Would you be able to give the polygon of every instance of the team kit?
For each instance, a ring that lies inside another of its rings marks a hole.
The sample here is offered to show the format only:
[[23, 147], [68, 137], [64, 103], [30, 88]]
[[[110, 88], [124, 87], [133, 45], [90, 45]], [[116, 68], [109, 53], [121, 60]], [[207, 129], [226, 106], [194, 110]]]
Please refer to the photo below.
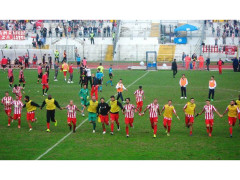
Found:
[[[76, 114], [78, 110], [82, 116], [85, 116], [84, 112], [87, 108], [89, 121], [93, 126], [93, 133], [96, 133], [96, 125], [97, 121], [102, 124], [103, 134], [106, 134], [106, 126], [110, 126], [110, 134], [114, 136], [114, 123], [117, 127], [117, 131], [120, 131], [119, 115], [121, 111], [125, 117], [125, 123], [126, 137], [129, 137], [129, 128], [134, 128], [134, 116], [136, 112], [140, 116], [144, 116], [148, 110], [151, 127], [153, 130], [153, 137], [157, 138], [157, 127], [159, 116], [163, 115], [163, 126], [168, 137], [170, 135], [173, 113], [179, 121], [180, 119], [172, 103], [171, 99], [161, 109], [156, 98], [152, 103], [148, 105], [143, 110], [143, 101], [145, 98], [143, 87], [141, 85], [134, 93], [136, 100], [136, 105], [131, 104], [131, 99], [129, 98], [123, 99], [123, 91], [128, 89], [123, 84], [122, 79], [120, 79], [116, 86], [117, 94], [117, 99], [113, 94], [110, 98], [109, 104], [102, 96], [98, 102], [98, 92], [102, 90], [103, 76], [103, 67], [101, 66], [97, 70], [96, 78], [94, 74], [92, 74], [91, 92], [90, 93], [85, 83], [79, 92], [81, 104], [80, 110], [71, 99], [66, 107], [61, 107], [57, 101], [51, 95], [47, 95], [49, 76], [49, 72], [46, 71], [44, 75], [38, 75], [38, 81], [42, 78], [43, 96], [48, 96], [40, 105], [33, 101], [27, 94], [24, 99], [25, 103], [24, 105], [22, 101], [22, 90], [24, 94], [25, 82], [23, 68], [20, 68], [19, 77], [19, 84], [13, 85], [13, 71], [11, 67], [9, 67], [8, 72], [9, 84], [12, 89], [12, 93], [16, 95], [15, 99], [12, 98], [7, 90], [1, 102], [4, 106], [4, 109], [8, 119], [8, 125], [9, 127], [14, 120], [18, 120], [18, 128], [21, 128], [21, 123], [22, 109], [26, 107], [27, 113], [26, 117], [29, 128], [29, 132], [33, 130], [32, 123], [36, 122], [35, 112], [37, 108], [41, 109], [46, 105], [47, 127], [47, 132], [50, 132], [50, 124], [51, 120], [57, 127], [57, 121], [55, 118], [55, 112], [56, 108], [67, 111], [67, 123], [70, 129], [74, 134], [76, 131], [76, 123], [77, 121]], [[229, 133], [232, 138], [232, 130], [238, 118], [240, 124], [240, 94], [238, 100], [231, 100], [223, 114], [220, 114], [215, 106], [211, 105], [211, 101], [214, 101], [214, 91], [217, 85], [213, 75], [209, 81], [209, 94], [205, 105], [200, 113], [196, 113], [196, 106], [194, 98], [190, 98], [190, 101], [185, 104], [183, 111], [185, 114], [185, 124], [188, 129], [189, 127], [189, 135], [193, 136], [193, 130], [194, 118], [204, 113], [205, 113], [205, 123], [207, 132], [210, 138], [212, 135], [214, 120], [214, 112], [221, 118], [228, 112]], [[181, 99], [187, 99], [186, 88], [188, 84], [188, 81], [184, 74], [183, 74], [179, 82], [181, 89]], [[112, 81], [113, 75], [112, 67], [109, 67], [109, 77], [110, 79], [106, 84], [110, 83], [113, 87]], [[12, 117], [12, 107], [14, 107], [14, 113]], [[66, 73], [64, 73], [65, 82], [66, 80]], [[122, 103], [117, 100], [121, 99]]]

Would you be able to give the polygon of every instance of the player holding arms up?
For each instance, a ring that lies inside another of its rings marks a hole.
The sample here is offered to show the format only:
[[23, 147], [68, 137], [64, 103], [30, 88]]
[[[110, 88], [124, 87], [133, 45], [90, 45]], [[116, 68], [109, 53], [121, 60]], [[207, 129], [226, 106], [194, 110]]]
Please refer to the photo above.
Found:
[[77, 122], [76, 115], [76, 111], [77, 111], [81, 112], [80, 111], [77, 107], [77, 106], [73, 104], [73, 100], [70, 100], [69, 104], [64, 108], [61, 109], [67, 109], [67, 117], [68, 115], [67, 122], [71, 132], [72, 128], [72, 123], [73, 125], [73, 133], [77, 132], [76, 131], [76, 120]]
[[142, 89], [142, 86], [139, 86], [139, 89], [134, 92], [135, 98], [136, 96], [136, 101], [137, 109], [135, 111], [136, 113], [138, 108], [139, 111], [139, 115], [141, 115], [141, 113], [143, 105], [143, 99], [145, 99], [144, 92]]
[[136, 109], [136, 107], [132, 104], [130, 104], [130, 98], [126, 98], [125, 101], [126, 101], [126, 105], [123, 107], [122, 111], [125, 116], [126, 132], [126, 136], [128, 139], [129, 135], [129, 124], [131, 128], [132, 126], [133, 128], [134, 114], [134, 109]]
[[14, 107], [14, 114], [13, 118], [14, 120], [18, 120], [18, 128], [22, 127], [21, 126], [21, 114], [23, 106], [23, 104], [19, 98], [19, 97], [20, 96], [16, 95], [16, 100], [14, 100], [13, 99], [12, 104]]
[[169, 99], [168, 104], [164, 105], [160, 113], [160, 116], [163, 111], [164, 111], [163, 117], [164, 115], [163, 121], [163, 125], [166, 131], [168, 137], [169, 135], [170, 137], [170, 132], [172, 120], [172, 114], [174, 113], [178, 120], [180, 120], [173, 105], [172, 104], [172, 100], [170, 100]]
[[189, 128], [190, 126], [190, 136], [192, 136], [193, 125], [194, 121], [194, 117], [196, 106], [194, 98], [191, 98], [189, 103], [188, 101], [187, 103], [184, 107], [183, 110], [185, 113], [185, 121], [186, 127], [188, 127]]
[[235, 101], [233, 100], [231, 100], [230, 105], [228, 105], [224, 113], [223, 112], [223, 117], [228, 111], [228, 120], [229, 126], [230, 136], [232, 139], [232, 128], [235, 124], [237, 119], [237, 114], [240, 113], [240, 111], [238, 107], [237, 106], [236, 104], [235, 106]]
[[109, 115], [110, 106], [106, 103], [104, 98], [103, 97], [100, 99], [100, 103], [98, 105], [97, 109], [97, 113], [101, 121], [103, 130], [103, 134], [107, 134], [106, 133], [105, 123], [108, 127], [109, 123], [109, 118], [108, 113]]
[[217, 113], [219, 117], [223, 117], [222, 116], [213, 105], [210, 104], [210, 100], [206, 100], [206, 104], [203, 108], [202, 112], [197, 114], [200, 115], [204, 112], [205, 112], [205, 120], [207, 132], [209, 135], [209, 137], [211, 137], [213, 128], [214, 120], [214, 112], [216, 112]]
[[149, 104], [145, 109], [142, 114], [144, 115], [147, 110], [149, 110], [149, 115], [152, 129], [154, 130], [154, 134], [153, 137], [156, 138], [157, 129], [158, 115], [160, 115], [159, 105], [157, 99], [154, 99], [153, 103]]
[[22, 95], [21, 91], [23, 90], [23, 87], [19, 86], [16, 85], [18, 84], [15, 84], [12, 91], [17, 97], [18, 95], [18, 97], [20, 101], [22, 99]]
[[6, 90], [5, 95], [2, 99], [1, 102], [4, 106], [4, 108], [5, 112], [8, 117], [8, 127], [10, 126], [11, 120], [11, 115], [12, 105], [13, 99], [10, 95], [9, 97], [9, 92], [7, 91]]
[[120, 107], [122, 110], [123, 108], [123, 107], [121, 103], [119, 101], [115, 100], [115, 98], [113, 95], [109, 98], [111, 99], [110, 102], [110, 111], [111, 127], [111, 135], [113, 135], [114, 127], [114, 121], [116, 122], [117, 126], [117, 130], [120, 131], [119, 116]]
[[39, 105], [31, 100], [30, 101], [30, 97], [29, 96], [25, 96], [25, 100], [26, 104], [24, 104], [23, 108], [25, 108], [26, 106], [27, 112], [27, 122], [29, 126], [30, 130], [29, 128], [29, 131], [32, 131], [32, 128], [31, 123], [36, 121], [35, 114], [36, 108], [41, 106], [39, 106]]

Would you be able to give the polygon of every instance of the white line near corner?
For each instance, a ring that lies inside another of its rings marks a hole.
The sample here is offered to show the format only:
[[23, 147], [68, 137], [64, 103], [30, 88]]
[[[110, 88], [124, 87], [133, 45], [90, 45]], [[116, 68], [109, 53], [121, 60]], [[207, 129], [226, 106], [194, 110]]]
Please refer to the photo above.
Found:
[[[48, 149], [42, 154], [35, 159], [35, 160], [39, 160], [49, 152], [57, 146], [62, 142], [69, 136], [72, 134], [72, 131], [70, 132], [58, 141], [58, 142]], [[144, 77], [150, 72], [148, 70], [146, 73], [137, 79], [126, 87], [127, 88], [131, 87], [131, 86]], [[76, 128], [77, 129], [81, 127], [88, 119], [87, 117], [86, 119], [83, 119], [85, 120], [81, 122]], [[111, 101], [110, 100], [109, 98], [107, 102]], [[115, 96], [117, 95], [116, 93]]]

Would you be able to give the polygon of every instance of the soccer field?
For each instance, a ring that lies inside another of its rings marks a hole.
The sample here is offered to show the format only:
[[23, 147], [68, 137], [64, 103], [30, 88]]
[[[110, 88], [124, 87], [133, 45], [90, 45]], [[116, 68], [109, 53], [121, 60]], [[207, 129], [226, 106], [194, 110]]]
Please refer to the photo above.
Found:
[[[67, 123], [67, 114], [66, 110], [56, 110], [56, 118], [58, 122], [57, 128], [51, 123], [51, 133], [46, 133], [46, 109], [36, 111], [37, 123], [33, 123], [33, 132], [28, 132], [28, 126], [26, 120], [26, 109], [23, 109], [21, 130], [17, 128], [17, 122], [12, 122], [11, 127], [7, 127], [7, 118], [1, 105], [0, 118], [0, 160], [11, 159], [34, 160], [38, 158], [45, 160], [144, 160], [163, 160], [174, 159], [178, 160], [205, 159], [213, 160], [232, 159], [240, 159], [240, 129], [238, 122], [233, 129], [233, 138], [229, 138], [229, 132], [227, 115], [220, 119], [215, 113], [215, 119], [212, 137], [208, 137], [205, 126], [204, 115], [199, 116], [195, 119], [193, 131], [193, 136], [189, 136], [189, 130], [185, 126], [183, 107], [190, 97], [194, 97], [196, 105], [197, 112], [201, 112], [208, 95], [208, 83], [210, 76], [214, 75], [217, 82], [217, 87], [215, 93], [215, 100], [212, 104], [218, 109], [221, 114], [224, 112], [231, 99], [237, 99], [240, 92], [240, 73], [235, 73], [226, 69], [221, 76], [215, 71], [179, 71], [175, 79], [172, 76], [172, 71], [151, 71], [153, 72], [142, 71], [116, 70], [114, 73], [114, 87], [103, 85], [103, 92], [99, 93], [99, 97], [104, 97], [107, 101], [110, 96], [116, 94], [115, 86], [120, 77], [123, 79], [123, 84], [129, 89], [123, 93], [124, 98], [130, 97], [133, 104], [135, 104], [135, 98], [133, 94], [140, 84], [145, 92], [144, 108], [157, 97], [161, 108], [169, 99], [173, 100], [173, 104], [180, 118], [179, 122], [174, 115], [171, 130], [171, 136], [167, 137], [162, 124], [163, 116], [159, 117], [157, 138], [153, 139], [153, 134], [150, 124], [148, 113], [141, 117], [135, 113], [134, 128], [130, 130], [130, 137], [126, 139], [124, 116], [120, 112], [120, 122], [121, 130], [118, 132], [115, 125], [115, 133], [112, 137], [110, 134], [110, 127], [107, 127], [107, 133], [103, 136], [101, 124], [97, 123], [96, 133], [92, 134], [92, 124], [78, 112], [77, 117], [77, 124], [78, 128], [75, 134], [70, 133]], [[59, 103], [61, 107], [65, 107], [72, 98], [75, 104], [80, 108], [80, 101], [78, 95], [80, 88], [78, 83], [79, 75], [75, 69], [74, 76], [74, 84], [68, 84], [64, 82], [62, 73], [59, 74], [58, 82], [53, 81], [53, 71], [50, 72], [50, 89], [48, 93], [52, 95]], [[25, 70], [26, 86], [25, 91], [25, 95], [29, 95], [31, 99], [41, 105], [42, 101], [47, 97], [42, 97], [42, 88], [41, 84], [37, 84], [37, 70]], [[188, 79], [187, 93], [188, 99], [180, 100], [180, 94], [179, 79], [183, 72]], [[8, 85], [7, 73], [0, 71], [0, 92], [2, 98], [6, 90], [11, 91]], [[15, 82], [18, 82], [18, 70], [14, 70]], [[107, 71], [105, 71], [104, 85], [108, 79]], [[15, 98], [14, 94], [10, 93], [11, 96]]]

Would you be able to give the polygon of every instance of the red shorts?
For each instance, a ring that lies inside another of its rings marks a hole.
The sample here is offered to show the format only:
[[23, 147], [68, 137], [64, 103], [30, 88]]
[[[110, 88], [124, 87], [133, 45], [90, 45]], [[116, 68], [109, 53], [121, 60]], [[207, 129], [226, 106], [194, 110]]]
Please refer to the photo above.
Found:
[[163, 121], [163, 125], [165, 126], [168, 125], [166, 126], [171, 126], [172, 120], [170, 120], [166, 118], [164, 118]]
[[234, 126], [236, 122], [237, 118], [235, 117], [228, 117], [228, 119], [229, 125], [233, 125]]
[[206, 119], [205, 121], [206, 125], [210, 124], [208, 125], [213, 126], [214, 122], [214, 120], [212, 119]]
[[138, 102], [136, 103], [137, 107], [142, 107], [143, 105], [143, 101]]
[[13, 120], [14, 118], [14, 120], [21, 119], [21, 114], [14, 114]]
[[152, 118], [150, 118], [150, 121], [151, 123], [158, 122], [158, 118], [156, 117]]
[[35, 118], [35, 112], [28, 113], [27, 111], [27, 120], [29, 120], [33, 121]]
[[119, 113], [116, 114], [110, 113], [110, 117], [111, 121], [118, 121], [119, 117]]
[[238, 118], [240, 121], [240, 113], [238, 113]]
[[186, 124], [191, 123], [193, 124], [194, 122], [194, 117], [189, 117], [185, 116], [185, 120]]
[[42, 86], [42, 89], [46, 89], [45, 88], [49, 89], [49, 88], [48, 84], [46, 84]]
[[109, 124], [109, 116], [107, 115], [101, 115], [99, 116], [101, 120], [101, 123]]
[[69, 123], [73, 122], [71, 123], [76, 124], [76, 118], [67, 118], [67, 122]]
[[132, 124], [134, 120], [134, 118], [126, 118], [125, 116], [125, 124]]
[[22, 96], [19, 96], [19, 100], [23, 99], [22, 98]]
[[7, 110], [5, 110], [5, 112], [8, 116], [11, 115], [11, 109]]
[[65, 77], [67, 75], [67, 71], [63, 71]]

